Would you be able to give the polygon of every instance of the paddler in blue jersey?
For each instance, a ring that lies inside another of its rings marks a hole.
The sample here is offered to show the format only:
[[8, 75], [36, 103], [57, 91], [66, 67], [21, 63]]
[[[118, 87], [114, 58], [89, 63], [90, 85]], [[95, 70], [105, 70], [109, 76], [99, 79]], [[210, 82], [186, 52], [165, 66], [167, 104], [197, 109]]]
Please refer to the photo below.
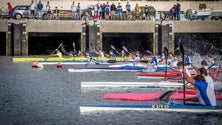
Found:
[[158, 65], [158, 57], [154, 55], [156, 54], [152, 53], [151, 54], [152, 60], [151, 61], [152, 65]]
[[183, 71], [185, 75], [185, 79], [190, 83], [196, 87], [197, 87], [198, 91], [198, 98], [199, 102], [201, 105], [212, 106], [216, 106], [216, 99], [214, 91], [214, 87], [212, 83], [208, 83], [208, 82], [212, 82], [213, 81], [208, 78], [210, 77], [207, 77], [207, 72], [205, 68], [200, 68], [198, 71], [198, 75], [194, 77], [194, 79], [189, 76], [186, 72], [187, 69], [184, 69]]
[[116, 53], [115, 55], [112, 49], [111, 51], [110, 49], [109, 54], [107, 54], [109, 57], [109, 62], [113, 62], [111, 63], [116, 62]]
[[87, 57], [87, 61], [90, 62], [92, 61], [92, 54], [89, 53], [89, 51], [86, 51], [85, 56], [86, 59]]
[[186, 66], [190, 68], [191, 67], [190, 63], [191, 65], [191, 60], [190, 55], [189, 57], [187, 52], [185, 52], [184, 55], [184, 59]]

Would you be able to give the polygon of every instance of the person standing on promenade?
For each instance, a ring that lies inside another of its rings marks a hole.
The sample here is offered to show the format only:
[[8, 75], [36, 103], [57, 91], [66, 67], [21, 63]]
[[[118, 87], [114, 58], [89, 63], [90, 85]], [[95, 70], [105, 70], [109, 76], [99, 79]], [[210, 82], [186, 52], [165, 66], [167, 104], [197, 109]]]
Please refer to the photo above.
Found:
[[101, 19], [105, 19], [105, 6], [106, 8], [105, 3], [104, 3], [100, 5], [101, 11], [101, 16], [100, 14], [101, 18]]
[[98, 23], [98, 19], [99, 19], [98, 15], [95, 11], [93, 18], [94, 22], [94, 26], [95, 25]]
[[71, 6], [72, 14], [73, 20], [76, 20], [77, 19], [76, 14], [76, 8], [74, 0]]
[[131, 6], [127, 0], [127, 3], [125, 7], [127, 12], [128, 12], [128, 15], [130, 18], [131, 14]]
[[119, 2], [117, 7], [118, 19], [121, 20], [122, 20], [122, 6]]
[[145, 19], [148, 20], [149, 19], [148, 16], [149, 12], [149, 8], [147, 4], [146, 3], [144, 10], [145, 15]]
[[115, 16], [116, 6], [114, 3], [115, 2], [113, 2], [110, 8], [111, 12], [111, 20], [115, 20]]
[[175, 4], [171, 9], [170, 11], [173, 15], [173, 20], [176, 20], [177, 9]]
[[39, 3], [37, 5], [38, 15], [38, 19], [42, 19], [42, 13], [43, 5], [40, 0]]
[[138, 20], [139, 20], [140, 6], [139, 8], [138, 3], [136, 3], [135, 10], [135, 17], [136, 15], [135, 19]]
[[35, 11], [36, 7], [33, 0], [32, 0], [30, 6], [31, 13], [30, 18], [30, 19], [34, 19], [35, 17]]
[[47, 1], [46, 7], [46, 11], [47, 10], [51, 9], [51, 7], [49, 3], [49, 1]]
[[180, 20], [180, 6], [181, 6], [178, 2], [176, 5], [176, 19], [179, 20]]
[[53, 11], [53, 15], [54, 13], [53, 18], [54, 19], [56, 20], [59, 19], [58, 14], [59, 14], [59, 10], [57, 6], [56, 6], [54, 10]]
[[13, 17], [13, 8], [10, 2], [7, 3], [9, 12], [10, 18], [11, 20]]
[[81, 7], [79, 2], [76, 9], [77, 15], [77, 20], [80, 20], [81, 18]]
[[109, 20], [110, 8], [110, 6], [108, 2], [107, 3], [105, 7], [105, 19], [108, 20]]

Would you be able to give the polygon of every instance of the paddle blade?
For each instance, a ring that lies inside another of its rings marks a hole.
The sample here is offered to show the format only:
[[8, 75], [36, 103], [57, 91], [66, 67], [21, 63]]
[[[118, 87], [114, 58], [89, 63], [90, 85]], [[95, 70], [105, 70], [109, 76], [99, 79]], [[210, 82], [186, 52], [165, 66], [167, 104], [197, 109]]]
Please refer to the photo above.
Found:
[[161, 95], [159, 99], [161, 100], [159, 101], [168, 101], [170, 96], [177, 91], [175, 90], [171, 91], [168, 91], [166, 92], [162, 95]]
[[129, 53], [128, 49], [124, 46], [122, 46], [123, 49], [128, 53]]
[[145, 51], [149, 54], [152, 54], [152, 52], [148, 50]]
[[115, 47], [112, 45], [111, 44], [111, 48], [116, 51]]
[[165, 46], [164, 48], [164, 51], [165, 57], [168, 57], [168, 50]]
[[75, 42], [73, 42], [73, 49], [75, 49]]

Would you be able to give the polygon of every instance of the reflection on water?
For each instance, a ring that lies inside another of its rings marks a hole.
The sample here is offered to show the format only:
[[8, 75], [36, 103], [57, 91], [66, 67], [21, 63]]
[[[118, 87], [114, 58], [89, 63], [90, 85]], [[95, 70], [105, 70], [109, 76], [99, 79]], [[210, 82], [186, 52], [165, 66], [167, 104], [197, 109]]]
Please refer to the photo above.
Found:
[[[1, 124], [30, 124], [28, 125], [51, 124], [55, 125], [74, 124], [82, 125], [123, 124], [131, 125], [140, 124], [203, 124], [207, 123], [212, 124], [220, 124], [222, 115], [213, 113], [207, 114], [183, 113], [144, 111], [133, 111], [111, 112], [96, 112], [83, 115], [80, 115], [79, 108], [80, 104], [111, 103], [157, 103], [155, 102], [142, 102], [120, 101], [108, 101], [103, 99], [103, 94], [108, 93], [155, 93], [168, 91], [174, 88], [152, 88], [142, 87], [136, 88], [132, 87], [110, 88], [81, 89], [80, 84], [83, 81], [87, 82], [92, 81], [129, 81], [131, 82], [136, 81], [143, 82], [148, 80], [142, 79], [137, 79], [134, 72], [106, 72], [84, 73], [69, 73], [66, 69], [74, 67], [66, 65], [59, 69], [57, 69], [55, 65], [47, 66], [46, 65], [42, 71], [32, 69], [31, 63], [19, 63], [13, 64], [10, 58], [1, 57], [0, 60], [0, 121]], [[222, 93], [222, 90], [217, 91]]]

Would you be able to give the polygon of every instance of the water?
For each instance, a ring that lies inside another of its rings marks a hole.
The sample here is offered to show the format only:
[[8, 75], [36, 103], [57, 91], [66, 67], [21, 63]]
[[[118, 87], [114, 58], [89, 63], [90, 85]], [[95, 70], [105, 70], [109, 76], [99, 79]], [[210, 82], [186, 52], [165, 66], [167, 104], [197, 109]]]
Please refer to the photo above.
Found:
[[70, 73], [66, 70], [74, 66], [63, 66], [62, 69], [57, 69], [55, 65], [49, 66], [45, 66], [44, 70], [40, 71], [31, 68], [31, 63], [12, 63], [11, 57], [1, 57], [0, 60], [0, 124], [3, 125], [77, 125], [109, 125], [113, 124], [122, 125], [136, 125], [159, 124], [201, 124], [208, 124], [219, 125], [221, 122], [222, 114], [210, 113], [205, 114], [164, 112], [146, 111], [141, 111], [101, 112], [94, 112], [80, 115], [79, 106], [83, 104], [98, 104], [102, 103], [111, 104], [128, 103], [126, 104], [145, 103], [156, 103], [154, 102], [144, 102], [122, 101], [108, 101], [103, 99], [103, 94], [108, 93], [145, 93], [164, 92], [170, 89], [158, 88], [148, 88], [144, 87], [136, 88], [131, 87], [113, 88], [106, 88], [81, 89], [80, 84], [83, 81], [87, 82], [92, 81], [131, 81], [129, 82], [138, 81], [143, 82], [147, 80], [143, 79], [138, 80], [135, 76], [136, 72], [105, 72], [83, 73]]

